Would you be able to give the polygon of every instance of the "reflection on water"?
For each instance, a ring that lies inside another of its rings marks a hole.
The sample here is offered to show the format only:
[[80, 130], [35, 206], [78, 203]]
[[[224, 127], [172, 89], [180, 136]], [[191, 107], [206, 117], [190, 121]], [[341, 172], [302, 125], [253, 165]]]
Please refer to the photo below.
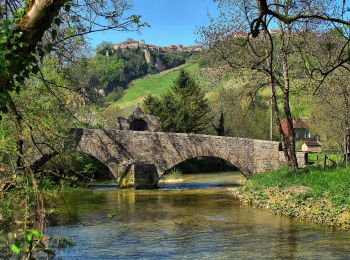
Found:
[[[240, 205], [238, 201], [227, 195], [224, 188], [229, 185], [236, 185], [241, 175], [236, 173], [220, 173], [221, 174], [186, 175], [183, 183], [162, 185], [160, 190], [146, 191], [120, 190], [101, 187], [66, 195], [66, 199], [70, 212], [75, 218], [70, 217], [63, 202], [59, 206], [61, 213], [58, 218], [58, 223], [49, 229], [49, 233], [54, 236], [65, 236], [76, 240], [76, 246], [58, 251], [58, 256], [64, 259], [200, 259], [231, 259], [236, 258], [255, 259], [260, 258], [315, 259], [348, 259], [350, 255], [350, 233], [334, 231], [317, 226], [305, 224]], [[115, 211], [119, 212], [113, 219], [106, 223], [98, 224], [106, 221], [106, 215]]]

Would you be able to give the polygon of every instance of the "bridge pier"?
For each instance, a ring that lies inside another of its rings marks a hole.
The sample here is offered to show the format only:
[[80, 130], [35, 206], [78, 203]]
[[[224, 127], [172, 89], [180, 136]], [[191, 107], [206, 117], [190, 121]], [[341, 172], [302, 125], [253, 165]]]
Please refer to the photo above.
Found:
[[158, 174], [157, 169], [153, 164], [138, 163], [134, 163], [125, 169], [124, 173], [119, 177], [118, 184], [119, 188], [123, 188], [146, 189], [152, 189], [157, 188], [157, 183], [159, 178]]

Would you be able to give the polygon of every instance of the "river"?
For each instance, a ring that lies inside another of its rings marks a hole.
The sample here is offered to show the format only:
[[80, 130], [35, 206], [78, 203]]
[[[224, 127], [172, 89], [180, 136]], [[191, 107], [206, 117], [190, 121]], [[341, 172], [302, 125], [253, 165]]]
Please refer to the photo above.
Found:
[[[64, 259], [272, 259], [350, 259], [350, 232], [344, 232], [283, 217], [242, 205], [225, 190], [242, 181], [241, 174], [236, 172], [224, 173], [198, 174], [183, 175], [184, 182], [177, 184], [162, 184], [159, 190], [142, 191], [138, 190], [119, 190], [110, 185], [97, 185], [92, 188], [69, 193], [64, 196], [65, 204], [61, 198], [57, 206], [60, 212], [56, 219], [57, 223], [49, 228], [49, 235], [56, 237], [68, 237], [77, 242], [75, 246], [57, 250], [57, 257]], [[116, 213], [110, 220], [106, 215]]]

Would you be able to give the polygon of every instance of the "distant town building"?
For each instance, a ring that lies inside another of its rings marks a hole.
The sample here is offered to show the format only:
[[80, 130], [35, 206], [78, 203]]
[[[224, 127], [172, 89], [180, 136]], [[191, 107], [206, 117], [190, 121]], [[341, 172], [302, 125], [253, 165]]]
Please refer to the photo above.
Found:
[[116, 49], [127, 49], [125, 48], [133, 49], [138, 48], [140, 44], [139, 42], [131, 38], [128, 38], [127, 40], [121, 43], [115, 44], [113, 44], [113, 48]]
[[131, 38], [130, 38], [125, 41], [121, 43], [113, 44], [113, 48], [117, 50], [120, 49], [137, 49], [135, 48], [148, 49], [153, 51], [164, 52], [176, 52], [174, 51], [183, 52], [187, 52], [191, 53], [196, 52], [200, 52], [204, 49], [202, 45], [187, 46], [181, 45], [170, 45], [166, 47], [163, 47], [152, 44], [146, 44], [145, 40], [137, 41]]

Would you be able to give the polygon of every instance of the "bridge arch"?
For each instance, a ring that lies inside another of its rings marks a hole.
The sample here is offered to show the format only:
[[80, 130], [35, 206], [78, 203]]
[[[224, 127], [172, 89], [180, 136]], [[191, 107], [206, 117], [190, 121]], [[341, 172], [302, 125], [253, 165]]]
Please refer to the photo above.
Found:
[[183, 161], [169, 169], [164, 172], [166, 173], [174, 169], [176, 169], [180, 170], [185, 173], [193, 173], [202, 172], [204, 173], [226, 171], [239, 171], [238, 167], [235, 166], [228, 161], [218, 157], [212, 156], [202, 156], [198, 157], [190, 158], [188, 159]]
[[50, 160], [45, 163], [45, 167], [49, 167], [60, 172], [62, 168], [69, 174], [78, 174], [76, 175], [81, 181], [94, 179], [95, 180], [111, 180], [115, 178], [112, 171], [105, 162], [98, 158], [93, 154], [89, 153], [76, 149], [67, 149], [57, 155], [53, 156]]
[[200, 158], [211, 159], [220, 160], [229, 164], [232, 168], [232, 170], [235, 169], [243, 174], [245, 178], [249, 178], [249, 173], [240, 162], [233, 158], [226, 158], [223, 156], [218, 155], [213, 153], [210, 154], [212, 155], [200, 155], [196, 156], [192, 155], [192, 154], [186, 157], [179, 158], [175, 161], [168, 165], [166, 169], [161, 171], [159, 175], [160, 178], [170, 170], [175, 168], [185, 162], [195, 159]]

